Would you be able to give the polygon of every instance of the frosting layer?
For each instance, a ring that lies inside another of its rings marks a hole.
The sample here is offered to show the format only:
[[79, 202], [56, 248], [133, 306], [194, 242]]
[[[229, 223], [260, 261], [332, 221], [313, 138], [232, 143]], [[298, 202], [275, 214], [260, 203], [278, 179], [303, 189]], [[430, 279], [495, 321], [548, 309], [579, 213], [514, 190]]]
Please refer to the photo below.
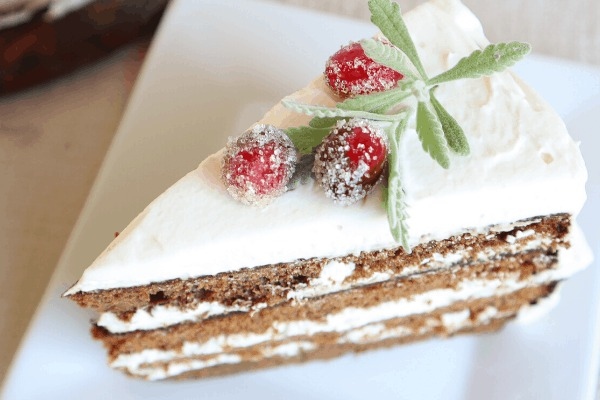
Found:
[[[143, 285], [168, 279], [197, 277], [278, 262], [290, 262], [299, 258], [332, 257], [397, 246], [390, 235], [380, 188], [359, 203], [343, 208], [332, 203], [313, 182], [285, 194], [265, 208], [253, 208], [237, 202], [228, 195], [220, 180], [221, 152], [209, 158], [160, 196], [135, 219], [93, 264], [67, 293]], [[452, 157], [450, 170], [443, 170], [423, 152], [412, 121], [401, 145], [403, 167], [402, 178], [409, 207], [410, 244], [447, 237], [469, 229], [475, 229], [540, 215], [563, 213], [577, 214], [585, 201], [584, 185], [587, 175], [578, 147], [569, 136], [560, 118], [540, 97], [509, 71], [492, 77], [445, 84], [435, 94], [465, 130], [471, 146], [471, 155], [467, 157]], [[459, 1], [437, 1], [422, 5], [404, 17], [430, 77], [452, 66], [462, 57], [488, 44], [478, 20]], [[327, 105], [336, 103], [320, 78], [290, 97], [300, 102]], [[306, 117], [292, 113], [278, 103], [260, 122], [283, 128], [307, 123]]]

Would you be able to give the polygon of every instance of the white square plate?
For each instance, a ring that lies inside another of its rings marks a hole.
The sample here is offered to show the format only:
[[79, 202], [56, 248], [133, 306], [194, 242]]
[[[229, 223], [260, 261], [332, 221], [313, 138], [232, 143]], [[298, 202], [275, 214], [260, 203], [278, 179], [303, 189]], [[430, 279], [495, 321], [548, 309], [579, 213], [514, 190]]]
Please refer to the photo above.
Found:
[[[59, 297], [112, 238], [113, 233], [122, 229], [153, 198], [208, 155], [224, 145], [226, 136], [239, 134], [283, 96], [299, 88], [321, 73], [326, 58], [343, 44], [372, 35], [376, 30], [370, 25], [267, 3], [244, 1], [179, 1], [172, 3], [154, 41], [120, 127], [49, 286], [18, 352], [2, 391], [5, 399], [102, 399], [202, 398], [207, 399], [366, 399], [377, 398], [416, 399], [590, 399], [594, 396], [600, 349], [599, 303], [600, 273], [598, 262], [563, 285], [561, 303], [545, 317], [530, 325], [513, 324], [497, 334], [436, 340], [336, 359], [200, 381], [150, 383], [131, 379], [107, 368], [102, 346], [89, 337], [90, 313]], [[588, 186], [589, 200], [579, 220], [596, 254], [600, 251], [598, 225], [600, 218], [600, 137], [596, 134], [600, 123], [600, 70], [532, 55], [515, 69], [561, 113], [576, 140], [581, 140], [590, 175]]]

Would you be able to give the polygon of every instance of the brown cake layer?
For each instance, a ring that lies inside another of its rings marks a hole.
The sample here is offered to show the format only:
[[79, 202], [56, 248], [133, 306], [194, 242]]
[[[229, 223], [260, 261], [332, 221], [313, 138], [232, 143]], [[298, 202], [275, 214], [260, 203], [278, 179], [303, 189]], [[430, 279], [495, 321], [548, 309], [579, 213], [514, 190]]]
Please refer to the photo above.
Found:
[[165, 350], [180, 350], [184, 342], [204, 342], [215, 336], [224, 335], [254, 333], [258, 334], [266, 332], [277, 322], [295, 321], [299, 320], [324, 321], [328, 315], [338, 313], [350, 307], [359, 308], [370, 308], [385, 302], [403, 299], [410, 300], [413, 296], [439, 289], [455, 290], [464, 280], [502, 280], [509, 279], [520, 281], [546, 270], [554, 268], [557, 264], [557, 256], [540, 251], [530, 252], [504, 258], [488, 263], [473, 264], [468, 266], [458, 266], [448, 269], [413, 275], [305, 300], [299, 304], [294, 301], [288, 301], [277, 306], [265, 308], [253, 313], [233, 313], [214, 317], [198, 322], [183, 323], [165, 328], [147, 331], [136, 331], [119, 334], [112, 334], [102, 327], [94, 326], [93, 333], [96, 338], [103, 341], [112, 359], [121, 353], [135, 353], [147, 348], [159, 348]]
[[[454, 265], [467, 266], [480, 261], [482, 254], [491, 259], [500, 259], [524, 250], [532, 240], [543, 239], [544, 244], [538, 247], [549, 254], [555, 254], [559, 247], [569, 247], [565, 237], [569, 231], [570, 219], [568, 213], [534, 218], [518, 222], [516, 227], [506, 232], [495, 232], [494, 228], [484, 233], [467, 233], [444, 240], [427, 242], [416, 246], [409, 255], [401, 248], [361, 253], [360, 255], [334, 258], [299, 260], [295, 262], [275, 264], [184, 280], [178, 279], [134, 287], [75, 293], [69, 297], [84, 307], [89, 307], [101, 312], [115, 312], [125, 321], [139, 308], [150, 310], [157, 305], [169, 305], [185, 309], [195, 307], [202, 302], [218, 302], [226, 306], [234, 305], [251, 307], [257, 304], [272, 306], [287, 301], [288, 292], [308, 287], [311, 280], [319, 277], [325, 265], [332, 261], [355, 264], [354, 272], [344, 281], [351, 284], [379, 272], [392, 273], [392, 279], [417, 272], [421, 273], [449, 266], [435, 259], [450, 254], [460, 252], [463, 259]], [[534, 231], [533, 235], [518, 238], [530, 230]]]
[[[122, 46], [140, 37], [150, 37], [157, 26], [168, 1], [164, 0], [97, 0], [76, 9], [60, 18], [49, 18], [48, 7], [41, 2], [30, 1], [27, 6], [28, 10], [24, 10], [16, 4], [5, 4], [10, 2], [0, 1], [0, 16], [21, 11], [32, 11], [31, 19], [19, 25], [0, 29], [0, 95], [24, 89], [47, 81], [104, 58]], [[38, 7], [35, 13], [31, 8], [34, 4]]]
[[[498, 329], [515, 316], [523, 306], [536, 303], [540, 299], [546, 297], [554, 291], [556, 284], [550, 283], [544, 285], [522, 289], [506, 295], [458, 302], [446, 307], [439, 308], [430, 313], [390, 319], [386, 321], [373, 323], [368, 325], [383, 323], [386, 331], [391, 332], [395, 329], [398, 334], [380, 338], [374, 337], [355, 343], [345, 340], [349, 332], [356, 332], [365, 326], [343, 332], [328, 332], [298, 336], [275, 342], [271, 341], [244, 348], [232, 349], [224, 354], [240, 356], [240, 362], [235, 364], [224, 364], [185, 373], [177, 378], [204, 377], [232, 373], [284, 364], [303, 362], [318, 359], [327, 359], [351, 352], [357, 352], [396, 345], [437, 336], [446, 337], [457, 333], [488, 332]], [[277, 346], [295, 342], [310, 343], [315, 347], [292, 357], [270, 356], [265, 357], [269, 350]], [[445, 315], [464, 311], [468, 312], [468, 317], [459, 327], [449, 327], [445, 325], [443, 319]], [[192, 361], [205, 361], [213, 359], [218, 354], [208, 354], [192, 357], [177, 358], [172, 362], [181, 363]], [[140, 364], [142, 368], [151, 368], [167, 369], [170, 361]], [[497, 310], [497, 314], [489, 319], [485, 319], [485, 312], [491, 307]], [[146, 343], [148, 348], [154, 348], [151, 343]], [[131, 371], [122, 369], [130, 375]]]

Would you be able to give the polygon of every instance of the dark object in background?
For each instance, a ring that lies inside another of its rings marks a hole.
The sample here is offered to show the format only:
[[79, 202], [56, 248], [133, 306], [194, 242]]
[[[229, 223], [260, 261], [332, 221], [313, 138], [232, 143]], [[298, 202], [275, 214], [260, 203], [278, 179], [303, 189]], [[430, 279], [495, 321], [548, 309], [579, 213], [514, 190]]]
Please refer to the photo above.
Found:
[[[92, 1], [57, 18], [48, 18], [49, 5], [34, 11], [32, 17], [26, 22], [18, 25], [0, 29], [0, 95], [24, 89], [57, 77], [100, 59], [121, 46], [141, 37], [151, 35], [157, 27], [168, 0], [99, 0]], [[10, 11], [14, 14], [24, 10], [14, 9]], [[10, 17], [5, 13], [0, 11], [0, 17]]]

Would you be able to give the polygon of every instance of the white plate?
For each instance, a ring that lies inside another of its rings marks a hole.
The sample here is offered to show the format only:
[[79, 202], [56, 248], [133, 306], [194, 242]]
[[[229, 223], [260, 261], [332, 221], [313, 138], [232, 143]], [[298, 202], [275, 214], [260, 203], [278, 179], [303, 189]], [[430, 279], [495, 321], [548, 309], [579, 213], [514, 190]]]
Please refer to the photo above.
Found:
[[[208, 1], [179, 1], [172, 4], [155, 39], [118, 132], [50, 284], [16, 356], [2, 393], [6, 399], [96, 399], [105, 398], [132, 399], [177, 398], [232, 399], [278, 398], [295, 399], [319, 398], [336, 399], [396, 398], [411, 399], [593, 399], [599, 357], [599, 306], [600, 272], [598, 262], [565, 284], [561, 303], [549, 315], [529, 326], [513, 324], [498, 334], [476, 337], [470, 336], [431, 341], [337, 359], [201, 381], [150, 383], [130, 379], [106, 367], [104, 349], [88, 336], [90, 313], [59, 297], [112, 238], [113, 233], [123, 228], [148, 202], [207, 155], [222, 146], [227, 135], [240, 133], [282, 96], [298, 88], [320, 73], [327, 56], [349, 40], [370, 36], [375, 30], [369, 25], [266, 3]], [[600, 248], [597, 224], [600, 219], [600, 160], [594, 151], [599, 149], [600, 70], [534, 56], [519, 64], [517, 70], [555, 106], [566, 121], [573, 135], [581, 142], [591, 177], [588, 185], [589, 201], [579, 219], [597, 255]]]

